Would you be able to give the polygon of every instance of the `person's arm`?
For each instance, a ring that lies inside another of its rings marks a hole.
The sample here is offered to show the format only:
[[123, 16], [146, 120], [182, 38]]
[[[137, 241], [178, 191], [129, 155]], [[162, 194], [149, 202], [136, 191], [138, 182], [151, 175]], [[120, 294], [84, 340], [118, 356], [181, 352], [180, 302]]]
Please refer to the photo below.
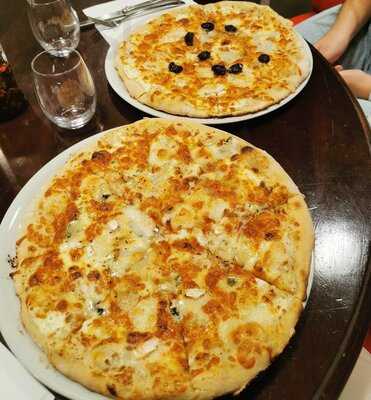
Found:
[[359, 70], [339, 70], [340, 75], [341, 75], [353, 93], [357, 98], [368, 99], [371, 93], [371, 75], [363, 71]]
[[371, 0], [346, 0], [342, 7], [334, 24], [325, 36], [315, 43], [315, 46], [329, 62], [333, 63], [337, 61], [345, 51], [352, 39], [369, 19], [371, 16]]

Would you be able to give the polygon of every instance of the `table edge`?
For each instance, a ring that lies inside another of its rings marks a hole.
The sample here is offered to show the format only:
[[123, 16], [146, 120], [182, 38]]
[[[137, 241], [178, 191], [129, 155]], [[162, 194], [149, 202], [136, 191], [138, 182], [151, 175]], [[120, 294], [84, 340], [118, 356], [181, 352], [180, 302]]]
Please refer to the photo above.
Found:
[[[363, 282], [360, 291], [360, 295], [342, 342], [337, 353], [330, 366], [322, 382], [314, 394], [313, 400], [326, 399], [338, 399], [348, 380], [361, 351], [364, 339], [371, 322], [371, 283], [371, 243], [368, 239], [367, 246], [367, 257], [366, 268]], [[366, 143], [371, 154], [371, 145], [370, 141], [371, 135], [371, 128], [359, 103], [339, 73], [338, 74], [324, 56], [312, 45], [310, 45], [312, 50], [327, 67], [337, 80], [339, 84], [343, 89], [355, 108], [361, 123]]]

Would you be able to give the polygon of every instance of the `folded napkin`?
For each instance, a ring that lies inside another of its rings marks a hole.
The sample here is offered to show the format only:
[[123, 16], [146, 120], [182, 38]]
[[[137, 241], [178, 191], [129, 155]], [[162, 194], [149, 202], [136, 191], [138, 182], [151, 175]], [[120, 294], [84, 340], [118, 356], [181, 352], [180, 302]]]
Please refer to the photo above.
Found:
[[364, 348], [362, 348], [361, 352], [348, 381], [341, 394], [339, 400], [371, 400], [371, 354]]
[[371, 100], [369, 101], [361, 99], [356, 99], [358, 100], [363, 111], [369, 123], [369, 124], [371, 128]]
[[[117, 27], [113, 28], [108, 28], [101, 25], [96, 25], [98, 30], [106, 41], [112, 46], [120, 42], [123, 34], [123, 31], [143, 22], [151, 16], [163, 11], [154, 11], [153, 14], [147, 14], [144, 16], [140, 16], [131, 18], [121, 24]], [[87, 17], [99, 18], [105, 14], [110, 13], [121, 10], [125, 6], [137, 4], [145, 0], [115, 0], [100, 4], [82, 10]], [[187, 4], [194, 4], [194, 0], [182, 0]], [[167, 9], [171, 11], [171, 8]]]
[[12, 354], [0, 341], [0, 398], [6, 400], [53, 400], [54, 396], [43, 386], [30, 375]]

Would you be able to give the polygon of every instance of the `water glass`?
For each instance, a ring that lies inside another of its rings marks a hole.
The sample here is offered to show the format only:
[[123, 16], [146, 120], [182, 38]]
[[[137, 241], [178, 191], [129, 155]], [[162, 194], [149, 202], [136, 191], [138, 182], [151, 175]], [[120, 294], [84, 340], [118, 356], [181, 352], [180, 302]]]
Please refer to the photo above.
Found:
[[35, 93], [41, 108], [48, 119], [62, 128], [75, 129], [82, 127], [91, 119], [95, 112], [96, 106], [96, 96], [94, 83], [90, 73], [84, 61], [78, 51], [73, 50], [65, 57], [55, 56], [44, 50], [34, 58], [31, 64], [33, 76]]
[[60, 56], [64, 56], [77, 47], [80, 37], [80, 29], [79, 20], [77, 14], [68, 1], [69, 0], [27, 0], [28, 6], [28, 15], [31, 27], [35, 37], [43, 48], [54, 55]]

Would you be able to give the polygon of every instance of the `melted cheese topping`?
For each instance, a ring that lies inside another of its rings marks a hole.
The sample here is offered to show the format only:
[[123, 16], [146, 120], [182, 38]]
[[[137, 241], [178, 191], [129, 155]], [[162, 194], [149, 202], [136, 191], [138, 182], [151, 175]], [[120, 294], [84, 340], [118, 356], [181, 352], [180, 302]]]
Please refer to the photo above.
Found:
[[44, 349], [72, 355], [92, 370], [113, 382], [118, 396], [137, 396], [143, 382], [147, 394], [154, 390], [159, 399], [166, 393], [174, 398], [190, 391], [217, 370], [249, 371], [262, 354], [268, 359], [280, 352], [291, 335], [300, 309], [300, 272], [296, 263], [301, 224], [296, 215], [302, 204], [282, 176], [283, 171], [273, 172], [267, 155], [235, 137], [205, 128], [194, 129], [185, 124], [170, 121], [150, 124], [142, 121], [105, 135], [92, 151], [79, 154], [48, 187], [23, 238], [18, 243], [19, 262], [14, 275], [18, 294], [37, 331], [45, 340]]
[[51, 335], [64, 328], [65, 328], [65, 316], [63, 313], [57, 312], [50, 312], [44, 317], [46, 318], [35, 318], [35, 322], [38, 326], [41, 331], [46, 335]]

